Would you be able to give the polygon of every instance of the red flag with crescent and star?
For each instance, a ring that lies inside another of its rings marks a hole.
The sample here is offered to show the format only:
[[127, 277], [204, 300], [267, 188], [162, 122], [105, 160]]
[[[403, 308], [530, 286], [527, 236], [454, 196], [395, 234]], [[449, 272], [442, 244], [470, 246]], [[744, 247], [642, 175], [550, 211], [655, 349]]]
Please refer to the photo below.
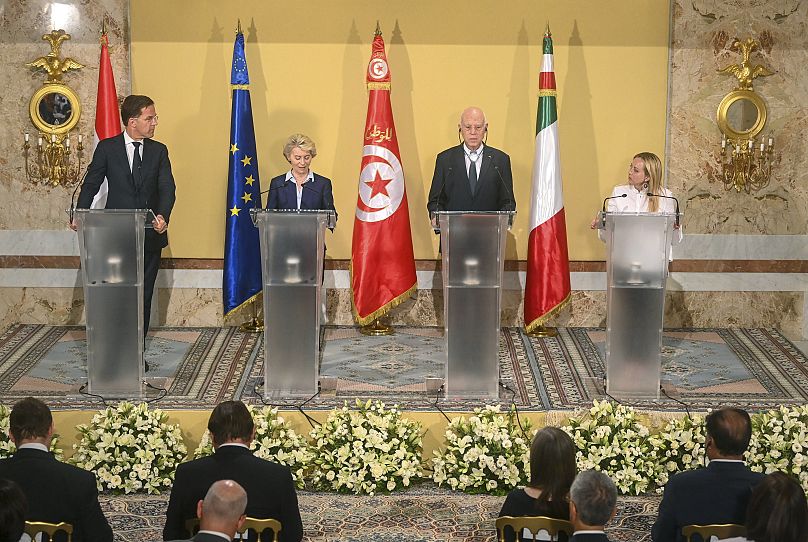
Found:
[[367, 325], [385, 314], [416, 290], [417, 282], [405, 182], [390, 101], [391, 77], [381, 33], [377, 30], [373, 43], [366, 78], [369, 95], [358, 189], [358, 196], [352, 242], [351, 271], [351, 283], [353, 298], [353, 313], [359, 325]]

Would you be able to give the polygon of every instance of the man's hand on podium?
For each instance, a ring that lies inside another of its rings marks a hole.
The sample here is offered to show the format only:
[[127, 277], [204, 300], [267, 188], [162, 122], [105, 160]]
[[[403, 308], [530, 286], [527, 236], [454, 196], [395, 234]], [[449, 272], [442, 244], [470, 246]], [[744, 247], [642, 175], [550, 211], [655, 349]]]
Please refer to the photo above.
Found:
[[152, 223], [154, 227], [154, 229], [157, 233], [162, 234], [166, 232], [168, 226], [163, 216], [158, 214], [155, 218]]
[[77, 231], [78, 226], [78, 222], [74, 219], [68, 223], [69, 227], [69, 228], [74, 231]]

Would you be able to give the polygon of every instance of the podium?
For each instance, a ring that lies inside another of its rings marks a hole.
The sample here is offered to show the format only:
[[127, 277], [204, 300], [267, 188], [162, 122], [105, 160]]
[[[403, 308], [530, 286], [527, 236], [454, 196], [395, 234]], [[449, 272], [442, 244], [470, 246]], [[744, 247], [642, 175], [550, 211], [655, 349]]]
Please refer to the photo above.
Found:
[[250, 211], [259, 230], [262, 261], [264, 308], [264, 398], [275, 398], [286, 396], [309, 396], [316, 393], [319, 373], [321, 292], [325, 246], [324, 231], [326, 227], [333, 228], [336, 220], [334, 210], [279, 210], [255, 209]]
[[607, 394], [632, 399], [658, 399], [660, 386], [661, 353], [666, 280], [675, 215], [652, 213], [601, 213], [601, 221], [607, 245], [607, 336], [606, 340]]
[[77, 223], [86, 314], [86, 324], [88, 351], [88, 392], [110, 398], [142, 398], [144, 340], [143, 317], [144, 244], [148, 209], [124, 210], [98, 210], [76, 209], [73, 215]]
[[445, 366], [445, 393], [447, 398], [466, 398], [499, 399], [499, 362], [498, 358], [501, 323], [501, 288], [504, 269], [504, 250], [506, 234], [515, 211], [487, 211], [483, 212], [437, 211], [436, 215], [439, 221], [442, 257], [442, 270], [444, 301], [444, 328], [446, 359]]

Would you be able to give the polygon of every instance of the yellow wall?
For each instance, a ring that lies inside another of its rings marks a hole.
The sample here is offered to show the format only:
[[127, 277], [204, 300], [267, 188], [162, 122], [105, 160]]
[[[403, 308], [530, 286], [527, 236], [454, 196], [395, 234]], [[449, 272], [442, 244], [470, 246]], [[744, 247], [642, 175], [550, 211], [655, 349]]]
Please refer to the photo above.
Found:
[[407, 186], [416, 258], [436, 258], [438, 242], [428, 225], [425, 208], [436, 153], [456, 143], [458, 113], [469, 104], [484, 108], [490, 125], [488, 143], [511, 154], [519, 213], [508, 244], [508, 259], [525, 259], [542, 34], [549, 21], [554, 39], [562, 165], [571, 260], [603, 260], [603, 247], [587, 226], [612, 186], [623, 181], [632, 155], [645, 149], [663, 155], [665, 139], [669, 8], [664, 0], [597, 1], [591, 0], [526, 0], [505, 2], [402, 0], [379, 2], [316, 0], [303, 3], [135, 0], [131, 4], [133, 92], [147, 94], [156, 100], [160, 121], [156, 137], [169, 145], [179, 196], [172, 219], [170, 256], [221, 258], [223, 253], [230, 108], [229, 76], [236, 19], [240, 16], [245, 34], [262, 186], [289, 167], [280, 151], [287, 135], [298, 130], [311, 136], [319, 146], [313, 169], [333, 180], [340, 223], [336, 233], [328, 239], [329, 258], [349, 258], [367, 99], [364, 77], [377, 18], [384, 35], [393, 81], [392, 101]]

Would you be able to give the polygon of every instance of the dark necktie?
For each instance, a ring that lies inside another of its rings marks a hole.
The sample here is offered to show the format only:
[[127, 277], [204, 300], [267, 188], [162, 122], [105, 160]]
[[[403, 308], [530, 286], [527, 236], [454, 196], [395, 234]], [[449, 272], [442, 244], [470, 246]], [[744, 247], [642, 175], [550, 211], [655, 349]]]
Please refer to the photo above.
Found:
[[476, 190], [477, 180], [477, 174], [476, 161], [470, 158], [469, 162], [470, 162], [468, 174], [469, 179], [469, 183], [472, 195], [474, 195]]
[[142, 161], [139, 149], [141, 144], [141, 142], [134, 141], [133, 144], [134, 148], [134, 152], [132, 164], [132, 173], [135, 184], [135, 186], [139, 188], [142, 182], [142, 176], [141, 165]]

